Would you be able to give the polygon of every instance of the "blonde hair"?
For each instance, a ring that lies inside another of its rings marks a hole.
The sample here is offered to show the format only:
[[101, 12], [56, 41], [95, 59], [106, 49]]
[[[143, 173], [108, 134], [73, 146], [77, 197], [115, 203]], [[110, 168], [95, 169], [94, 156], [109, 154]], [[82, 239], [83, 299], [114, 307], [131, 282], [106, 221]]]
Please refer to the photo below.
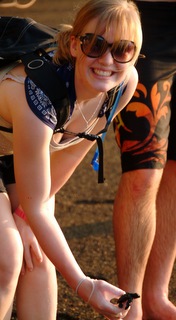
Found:
[[[95, 33], [100, 35], [107, 31], [113, 26], [117, 30], [116, 37], [113, 41], [118, 41], [123, 33], [125, 37], [127, 34], [129, 38], [128, 40], [134, 41], [136, 46], [136, 50], [135, 55], [132, 62], [136, 61], [139, 55], [141, 49], [142, 41], [142, 30], [141, 26], [140, 15], [137, 7], [133, 1], [129, 0], [89, 0], [78, 12], [75, 18], [73, 25], [62, 25], [61, 30], [58, 35], [58, 48], [54, 57], [54, 61], [59, 64], [67, 61], [75, 62], [70, 52], [70, 36], [77, 36], [82, 34], [83, 30], [90, 21], [97, 18], [97, 25], [95, 29]], [[102, 27], [104, 28], [102, 31]]]

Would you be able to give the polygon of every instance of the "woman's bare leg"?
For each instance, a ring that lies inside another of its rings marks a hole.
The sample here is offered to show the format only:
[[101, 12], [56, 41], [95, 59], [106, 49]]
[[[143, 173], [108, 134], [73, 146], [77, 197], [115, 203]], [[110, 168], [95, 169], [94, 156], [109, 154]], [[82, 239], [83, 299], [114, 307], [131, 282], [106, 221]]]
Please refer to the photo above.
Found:
[[11, 211], [11, 207], [9, 199], [6, 193], [0, 193], [0, 255], [0, 320], [9, 320], [11, 317], [11, 312], [13, 301], [20, 272], [22, 263], [23, 253], [23, 248], [20, 236], [16, 228], [13, 217]]

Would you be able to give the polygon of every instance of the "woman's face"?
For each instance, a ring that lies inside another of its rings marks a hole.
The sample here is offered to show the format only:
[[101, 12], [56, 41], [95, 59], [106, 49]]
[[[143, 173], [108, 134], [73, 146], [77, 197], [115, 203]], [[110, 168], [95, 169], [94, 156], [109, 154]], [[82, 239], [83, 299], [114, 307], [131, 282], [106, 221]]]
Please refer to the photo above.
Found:
[[[119, 84], [125, 79], [127, 74], [130, 70], [132, 64], [131, 62], [123, 64], [119, 63], [114, 60], [112, 56], [109, 47], [107, 50], [101, 57], [97, 58], [91, 58], [87, 56], [82, 52], [80, 44], [80, 39], [73, 36], [71, 39], [71, 48], [70, 46], [72, 56], [76, 58], [75, 67], [75, 85], [78, 99], [88, 99], [95, 96], [101, 92], [106, 92]], [[115, 36], [116, 28], [110, 28], [110, 29], [103, 34], [101, 34], [105, 39], [108, 43], [112, 44], [114, 40]], [[94, 33], [96, 29], [97, 19], [94, 19], [87, 24], [83, 31], [81, 35], [85, 35], [85, 33]], [[125, 38], [127, 41], [132, 39]]]

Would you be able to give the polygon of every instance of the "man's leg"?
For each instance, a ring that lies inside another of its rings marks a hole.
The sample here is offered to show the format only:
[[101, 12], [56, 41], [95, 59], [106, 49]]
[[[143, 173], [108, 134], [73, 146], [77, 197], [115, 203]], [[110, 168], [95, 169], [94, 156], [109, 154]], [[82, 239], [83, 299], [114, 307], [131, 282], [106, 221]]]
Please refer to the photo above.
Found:
[[[114, 206], [114, 229], [116, 246], [117, 264], [117, 274], [119, 281], [119, 286], [126, 291], [135, 291], [142, 296], [142, 289], [146, 268], [156, 232], [156, 199], [166, 159], [167, 153], [170, 119], [171, 119], [171, 106], [173, 82], [173, 71], [174, 67], [168, 63], [164, 64], [149, 56], [148, 59], [138, 62], [139, 82], [135, 93], [129, 104], [121, 112], [116, 118], [114, 123], [115, 129], [115, 136], [121, 152], [122, 175]], [[125, 319], [132, 320], [142, 320], [142, 305], [139, 299], [133, 302], [131, 310]], [[145, 48], [151, 47], [150, 43], [145, 43]], [[175, 121], [174, 123], [174, 142], [175, 140]], [[159, 39], [157, 33], [155, 39]]]
[[173, 266], [176, 256], [176, 210], [175, 206], [176, 192], [176, 161], [168, 161], [168, 162], [165, 168], [157, 199], [157, 218], [156, 233], [154, 242], [148, 263], [145, 277], [143, 293], [143, 297], [144, 319], [157, 320], [176, 320], [176, 308], [168, 299], [168, 289]]
[[[114, 210], [114, 230], [116, 250], [118, 285], [124, 290], [130, 292], [136, 292], [142, 297], [142, 288], [145, 271], [148, 259], [153, 242], [155, 233], [156, 219], [156, 197], [160, 181], [162, 174], [162, 170], [146, 169], [132, 171], [122, 174], [117, 194], [115, 199]], [[142, 320], [142, 311], [141, 300], [139, 299], [134, 302], [130, 311], [126, 318], [128, 320]]]

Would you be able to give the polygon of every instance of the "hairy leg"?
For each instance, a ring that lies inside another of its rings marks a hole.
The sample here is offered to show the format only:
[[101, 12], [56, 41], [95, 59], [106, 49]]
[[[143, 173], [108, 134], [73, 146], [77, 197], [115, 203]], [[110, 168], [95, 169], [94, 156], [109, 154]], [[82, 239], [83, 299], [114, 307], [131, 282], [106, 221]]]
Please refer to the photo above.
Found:
[[176, 192], [175, 184], [176, 184], [176, 161], [168, 161], [164, 171], [157, 199], [157, 217], [156, 234], [154, 242], [148, 263], [145, 277], [143, 295], [144, 319], [157, 320], [172, 320], [176, 319], [176, 308], [168, 299], [168, 289], [173, 266], [176, 256], [176, 210], [175, 206]]
[[[116, 250], [118, 285], [127, 292], [136, 292], [142, 296], [142, 288], [145, 271], [148, 259], [154, 238], [156, 222], [156, 197], [160, 181], [162, 174], [162, 170], [146, 169], [141, 169], [122, 174], [114, 205], [114, 231]], [[131, 310], [125, 319], [132, 320], [142, 320], [142, 312], [141, 299], [137, 299], [133, 304]]]
[[0, 193], [0, 201], [1, 205], [0, 214], [0, 244], [1, 242], [0, 251], [0, 320], [9, 320], [11, 316], [11, 312], [13, 301], [20, 272], [22, 263], [23, 253], [23, 248], [20, 236], [17, 230], [12, 216], [10, 203], [7, 194], [4, 193]]

